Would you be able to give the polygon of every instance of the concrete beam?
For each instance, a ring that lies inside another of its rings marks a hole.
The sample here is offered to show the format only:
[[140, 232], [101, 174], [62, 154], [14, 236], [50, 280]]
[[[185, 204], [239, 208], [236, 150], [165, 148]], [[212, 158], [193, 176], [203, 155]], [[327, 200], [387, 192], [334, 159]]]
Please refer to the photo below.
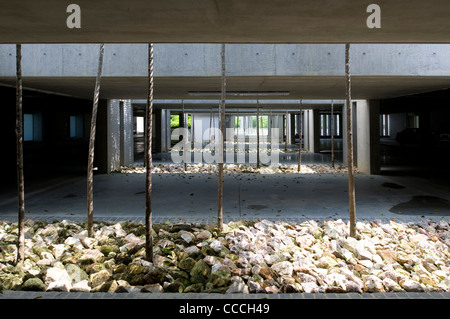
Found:
[[[227, 77], [250, 76], [254, 77], [313, 76], [344, 76], [344, 45], [338, 44], [227, 44], [226, 61]], [[352, 66], [352, 76], [450, 76], [450, 45], [444, 44], [423, 45], [397, 44], [357, 44], [352, 46], [351, 56]], [[98, 44], [32, 44], [23, 46], [23, 77], [95, 77], [98, 58]], [[200, 44], [154, 44], [154, 77], [221, 77], [220, 44]], [[105, 48], [102, 77], [145, 77], [146, 73], [148, 49], [146, 44], [107, 44]], [[15, 45], [0, 45], [0, 77], [15, 77]]]

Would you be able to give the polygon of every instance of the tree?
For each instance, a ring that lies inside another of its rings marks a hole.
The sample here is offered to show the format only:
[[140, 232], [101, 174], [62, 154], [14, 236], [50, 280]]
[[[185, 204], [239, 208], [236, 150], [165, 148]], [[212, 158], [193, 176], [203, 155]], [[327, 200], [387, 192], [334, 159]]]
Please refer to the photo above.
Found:
[[222, 138], [221, 140], [221, 144], [219, 147], [219, 152], [218, 175], [218, 230], [221, 231], [223, 230], [223, 183], [224, 149], [225, 125], [225, 103], [226, 89], [225, 66], [225, 44], [222, 44], [221, 51], [221, 62], [222, 72], [221, 77], [222, 83], [221, 92], [220, 115], [220, 130]]
[[97, 73], [94, 93], [94, 97], [92, 113], [90, 133], [89, 148], [88, 160], [87, 177], [87, 199], [88, 221], [87, 220], [88, 236], [92, 238], [94, 233], [93, 230], [93, 176], [94, 154], [95, 144], [96, 126], [98, 105], [101, 79], [103, 59], [104, 49], [104, 44], [101, 44], [99, 52], [98, 70]]
[[348, 186], [349, 202], [350, 224], [350, 237], [356, 237], [356, 211], [355, 196], [354, 173], [354, 162], [353, 147], [352, 118], [351, 95], [350, 63], [350, 44], [345, 44], [345, 67], [346, 89], [346, 110], [347, 132], [347, 150], [348, 172]]
[[153, 77], [153, 44], [148, 44], [148, 95], [146, 111], [146, 116], [147, 120], [146, 125], [146, 154], [145, 159], [146, 173], [145, 206], [146, 234], [146, 260], [152, 262], [153, 260], [153, 249], [152, 226], [152, 124], [153, 102], [153, 88], [154, 84]]
[[17, 44], [16, 47], [16, 134], [17, 176], [18, 198], [18, 241], [17, 245], [18, 251], [17, 261], [24, 261], [24, 224], [25, 212], [24, 189], [23, 153], [23, 121], [22, 98], [22, 69], [21, 62], [22, 58], [21, 51], [21, 44]]

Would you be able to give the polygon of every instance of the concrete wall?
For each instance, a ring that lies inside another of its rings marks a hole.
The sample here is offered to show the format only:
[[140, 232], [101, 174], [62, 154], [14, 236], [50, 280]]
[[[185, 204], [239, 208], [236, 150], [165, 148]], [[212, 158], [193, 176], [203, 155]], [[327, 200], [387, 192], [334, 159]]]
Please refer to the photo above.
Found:
[[[335, 76], [344, 74], [344, 45], [338, 44], [226, 44], [226, 70], [228, 76]], [[383, 44], [356, 44], [351, 46], [351, 75], [365, 75], [446, 76], [450, 75], [450, 45], [442, 44], [431, 45]], [[97, 68], [99, 44], [24, 44], [22, 50], [24, 76], [50, 77], [57, 76], [61, 77], [94, 76]], [[221, 76], [220, 44], [154, 44], [154, 75], [158, 77], [173, 76]], [[108, 77], [139, 76], [147, 76], [147, 62], [148, 52], [146, 44], [106, 44], [105, 48], [103, 76]], [[0, 77], [15, 77], [15, 45], [0, 45]]]

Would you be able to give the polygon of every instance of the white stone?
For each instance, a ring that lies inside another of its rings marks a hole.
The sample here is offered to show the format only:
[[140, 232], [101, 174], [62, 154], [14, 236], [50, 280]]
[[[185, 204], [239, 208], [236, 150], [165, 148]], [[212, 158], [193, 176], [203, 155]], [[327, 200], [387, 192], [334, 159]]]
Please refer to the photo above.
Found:
[[47, 288], [47, 292], [48, 291], [69, 292], [71, 288], [71, 281], [69, 280], [61, 280], [57, 281], [51, 282], [50, 283]]
[[45, 278], [45, 282], [47, 285], [52, 282], [59, 281], [63, 281], [67, 280], [67, 281], [71, 282], [71, 279], [66, 270], [58, 267], [53, 267], [48, 269]]
[[197, 254], [201, 251], [200, 250], [198, 247], [194, 246], [190, 246], [186, 248], [185, 247], [184, 252], [187, 253], [189, 255], [193, 254]]
[[203, 261], [210, 266], [212, 266], [216, 264], [219, 264], [220, 266], [221, 262], [214, 256], [212, 256], [208, 255], [203, 258]]
[[87, 260], [92, 259], [95, 263], [99, 258], [104, 257], [104, 254], [102, 253], [97, 249], [87, 249], [83, 252], [85, 253], [80, 257], [80, 260]]
[[52, 250], [52, 251], [55, 258], [58, 259], [63, 255], [66, 250], [66, 245], [62, 244], [56, 244], [51, 246]]
[[182, 232], [181, 237], [185, 242], [186, 240], [186, 243], [189, 243], [195, 239], [195, 237], [192, 233], [188, 232]]
[[382, 280], [376, 276], [372, 275], [364, 275], [363, 274], [362, 279], [364, 283], [364, 290], [367, 292], [384, 292], [384, 286]]
[[48, 259], [49, 261], [53, 261], [55, 259], [53, 255], [54, 254], [52, 254], [48, 252], [41, 252], [41, 254], [40, 254], [42, 259]]
[[123, 240], [128, 243], [130, 243], [138, 245], [143, 245], [145, 243], [145, 239], [140, 237], [138, 237], [132, 233], [131, 233], [126, 236], [125, 236]]
[[399, 284], [395, 281], [390, 278], [387, 277], [383, 279], [382, 282], [387, 292], [398, 292], [403, 291], [403, 290]]
[[264, 258], [265, 261], [269, 266], [281, 261], [281, 257], [277, 254], [273, 254], [269, 255], [265, 255]]
[[354, 251], [357, 258], [361, 260], [370, 260], [370, 262], [373, 258], [372, 254], [361, 244], [363, 243], [359, 243], [354, 246]]
[[236, 293], [241, 293], [248, 294], [249, 292], [249, 290], [247, 286], [244, 282], [240, 282], [234, 281], [227, 290], [226, 292], [227, 294]]
[[64, 243], [67, 245], [72, 246], [78, 243], [80, 243], [80, 239], [73, 237], [70, 237], [66, 238], [66, 239]]
[[410, 292], [419, 292], [423, 291], [423, 287], [421, 286], [419, 282], [413, 280], [407, 279], [405, 280], [401, 280], [400, 283], [401, 287], [407, 291]]
[[81, 238], [80, 240], [84, 247], [90, 249], [94, 247], [97, 243], [97, 240], [95, 238], [85, 237], [86, 238]]
[[272, 265], [271, 268], [280, 275], [282, 275], [291, 276], [293, 272], [293, 268], [294, 268], [291, 262], [286, 261], [282, 261]]
[[355, 238], [351, 237], [347, 237], [349, 238], [341, 239], [339, 241], [339, 245], [344, 248], [348, 250], [353, 253], [355, 253], [355, 248], [358, 243], [358, 242]]
[[331, 268], [337, 265], [337, 261], [333, 258], [329, 256], [323, 256], [317, 261], [316, 266], [320, 268]]
[[88, 280], [83, 280], [74, 284], [70, 290], [70, 292], [90, 292], [91, 288], [90, 288]]
[[219, 240], [215, 240], [210, 243], [210, 247], [216, 252], [218, 253], [223, 249], [223, 245]]
[[324, 278], [324, 280], [327, 284], [328, 286], [339, 287], [340, 287], [345, 290], [346, 288], [346, 283], [347, 281], [345, 275], [336, 273], [330, 273], [332, 274], [327, 274]]
[[365, 267], [371, 269], [374, 265], [372, 261], [368, 260], [360, 260], [359, 263]]
[[313, 293], [317, 292], [318, 288], [318, 285], [314, 282], [302, 282], [301, 285], [302, 288], [305, 293]]
[[141, 292], [154, 293], [162, 293], [163, 291], [163, 287], [158, 283], [156, 284], [152, 284], [146, 285], [141, 288]]
[[203, 231], [201, 231], [198, 235], [197, 233], [197, 238], [201, 240], [206, 240], [211, 238], [212, 237], [212, 233], [210, 231], [206, 230]]

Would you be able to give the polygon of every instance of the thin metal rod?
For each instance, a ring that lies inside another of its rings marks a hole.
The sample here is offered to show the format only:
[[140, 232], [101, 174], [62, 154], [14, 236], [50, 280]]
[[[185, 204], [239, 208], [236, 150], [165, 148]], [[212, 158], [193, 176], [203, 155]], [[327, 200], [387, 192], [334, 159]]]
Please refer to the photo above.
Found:
[[18, 250], [17, 261], [24, 261], [24, 225], [25, 211], [24, 188], [23, 154], [23, 116], [22, 93], [23, 89], [22, 80], [22, 63], [21, 44], [17, 44], [16, 47], [16, 139], [17, 171], [18, 209], [18, 241], [17, 246]]
[[287, 148], [288, 134], [289, 134], [288, 129], [288, 111], [286, 111], [285, 120], [285, 152], [287, 152]]
[[101, 80], [103, 59], [104, 51], [104, 44], [101, 43], [99, 53], [98, 68], [95, 86], [92, 113], [90, 133], [89, 148], [88, 162], [87, 175], [87, 209], [88, 219], [87, 223], [88, 237], [93, 237], [94, 234], [93, 229], [93, 175], [94, 155], [95, 143], [96, 127], [99, 96]]
[[334, 106], [334, 102], [332, 99], [331, 104], [331, 115], [330, 119], [331, 123], [330, 122], [331, 130], [331, 164], [332, 168], [335, 168], [335, 163], [334, 144]]
[[259, 113], [259, 100], [257, 100], [257, 135], [257, 168], [261, 167], [260, 166], [260, 134], [259, 129], [260, 131], [259, 118], [260, 120]]
[[147, 122], [146, 131], [146, 152], [147, 150], [146, 159], [146, 178], [145, 201], [146, 237], [146, 260], [152, 262], [153, 260], [153, 249], [152, 226], [152, 124], [153, 102], [153, 92], [154, 88], [153, 73], [153, 44], [148, 44], [148, 95], [146, 111]]
[[350, 227], [350, 237], [356, 237], [356, 211], [355, 196], [354, 173], [354, 165], [353, 158], [354, 160], [353, 149], [353, 139], [351, 96], [351, 89], [350, 66], [350, 44], [346, 44], [345, 49], [345, 66], [346, 88], [346, 109], [347, 131], [347, 150], [348, 172], [348, 183], [349, 191], [348, 189], [349, 199]]
[[299, 124], [298, 122], [299, 128], [298, 127], [299, 135], [299, 145], [298, 162], [298, 172], [302, 171], [301, 170], [301, 159], [302, 141], [302, 100], [300, 100], [300, 107]]
[[[184, 136], [183, 141], [184, 169], [184, 171], [187, 171], [187, 159], [188, 153], [187, 149], [188, 143], [188, 134], [184, 134], [187, 136]], [[183, 125], [183, 129], [185, 133], [188, 133], [188, 129], [187, 131], [188, 125], [188, 121], [185, 116], [184, 100], [182, 100], [182, 109]]]
[[218, 179], [218, 230], [221, 231], [223, 230], [223, 179], [224, 153], [225, 131], [225, 104], [226, 88], [225, 65], [225, 44], [222, 44], [221, 51], [222, 72], [221, 76], [222, 82], [221, 94], [220, 113], [220, 129], [222, 137], [221, 142], [219, 148]]

